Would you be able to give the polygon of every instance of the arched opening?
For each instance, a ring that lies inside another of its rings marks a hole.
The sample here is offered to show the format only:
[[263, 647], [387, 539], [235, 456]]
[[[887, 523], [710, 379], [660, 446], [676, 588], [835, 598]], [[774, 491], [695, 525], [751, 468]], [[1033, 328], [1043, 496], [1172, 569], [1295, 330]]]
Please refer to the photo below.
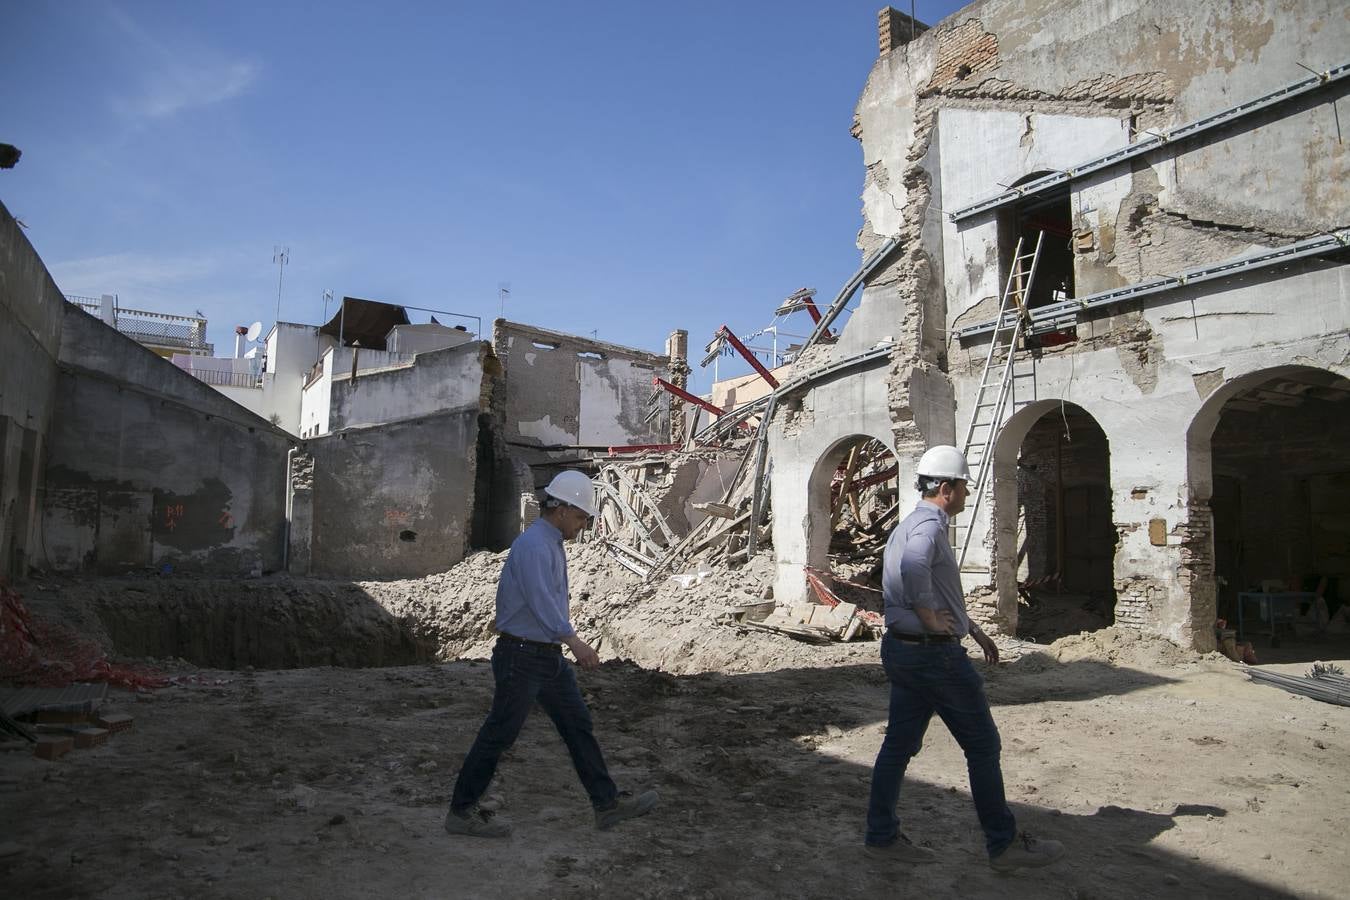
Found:
[[1291, 366], [1259, 372], [1233, 381], [1216, 392], [1191, 428], [1192, 504], [1208, 503], [1212, 518], [1212, 562], [1216, 617], [1225, 621], [1237, 641], [1252, 641], [1261, 662], [1294, 662], [1345, 655], [1350, 649], [1350, 459], [1350, 380], [1321, 369]]
[[865, 435], [852, 435], [834, 444], [818, 461], [808, 485], [808, 566], [827, 577], [826, 582], [840, 598], [872, 611], [881, 612], [881, 558], [885, 543], [900, 515], [899, 468], [896, 457], [885, 442]]
[[1015, 519], [1015, 526], [999, 529], [1004, 534], [1012, 533], [1015, 556], [1005, 554], [1006, 564], [1015, 568], [1018, 603], [1016, 634], [1042, 641], [1110, 626], [1115, 622], [1114, 558], [1117, 535], [1112, 516], [1109, 446], [1104, 432], [1089, 413], [1072, 403], [1038, 404], [1031, 414], [1036, 416], [1017, 446], [1015, 477], [1016, 502], [999, 511], [1002, 516]]

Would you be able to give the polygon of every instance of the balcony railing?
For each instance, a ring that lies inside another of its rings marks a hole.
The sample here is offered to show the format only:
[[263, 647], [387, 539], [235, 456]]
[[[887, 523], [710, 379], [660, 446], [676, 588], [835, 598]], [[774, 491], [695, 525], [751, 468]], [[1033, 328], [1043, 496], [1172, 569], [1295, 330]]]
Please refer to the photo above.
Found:
[[[114, 325], [119, 332], [142, 344], [182, 349], [210, 354], [214, 352], [214, 346], [206, 341], [206, 329], [207, 321], [203, 318], [183, 316], [131, 309], [114, 306]], [[101, 299], [67, 294], [67, 301], [101, 319], [103, 308]]]
[[258, 389], [263, 389], [263, 377], [246, 372], [242, 373], [205, 369], [206, 370], [184, 369], [193, 377], [207, 384], [216, 386]]

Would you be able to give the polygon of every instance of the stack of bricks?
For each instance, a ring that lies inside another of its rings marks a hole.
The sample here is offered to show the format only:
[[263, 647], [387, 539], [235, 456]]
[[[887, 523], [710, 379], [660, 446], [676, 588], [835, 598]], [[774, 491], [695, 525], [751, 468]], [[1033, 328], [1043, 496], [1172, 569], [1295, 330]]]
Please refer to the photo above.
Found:
[[75, 749], [89, 749], [102, 745], [116, 732], [130, 730], [133, 724], [132, 716], [124, 714], [95, 714], [87, 709], [47, 709], [38, 711], [32, 716], [39, 733], [33, 751], [35, 756], [48, 760], [55, 760]]
[[899, 47], [903, 46], [930, 29], [929, 26], [888, 6], [878, 12], [879, 54], [884, 55]]

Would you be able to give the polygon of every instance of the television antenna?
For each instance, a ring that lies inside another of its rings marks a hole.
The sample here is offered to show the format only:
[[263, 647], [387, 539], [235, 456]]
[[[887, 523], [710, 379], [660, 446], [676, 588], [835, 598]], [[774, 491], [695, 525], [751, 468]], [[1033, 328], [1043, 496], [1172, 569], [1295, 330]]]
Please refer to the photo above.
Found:
[[278, 280], [277, 303], [275, 320], [280, 322], [280, 316], [282, 292], [282, 281], [284, 273], [284, 268], [289, 260], [289, 247], [278, 245], [274, 245], [274, 252], [273, 263], [278, 265]]
[[510, 294], [510, 282], [499, 282], [498, 288], [499, 300], [499, 318], [504, 318], [504, 305]]

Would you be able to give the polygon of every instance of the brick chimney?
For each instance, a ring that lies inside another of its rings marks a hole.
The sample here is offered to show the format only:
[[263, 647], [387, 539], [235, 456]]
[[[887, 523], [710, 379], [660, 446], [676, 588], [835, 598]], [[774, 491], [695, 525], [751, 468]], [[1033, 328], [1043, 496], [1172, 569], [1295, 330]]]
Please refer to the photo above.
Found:
[[887, 5], [878, 14], [879, 53], [884, 55], [897, 48], [903, 46], [929, 30], [929, 26]]

